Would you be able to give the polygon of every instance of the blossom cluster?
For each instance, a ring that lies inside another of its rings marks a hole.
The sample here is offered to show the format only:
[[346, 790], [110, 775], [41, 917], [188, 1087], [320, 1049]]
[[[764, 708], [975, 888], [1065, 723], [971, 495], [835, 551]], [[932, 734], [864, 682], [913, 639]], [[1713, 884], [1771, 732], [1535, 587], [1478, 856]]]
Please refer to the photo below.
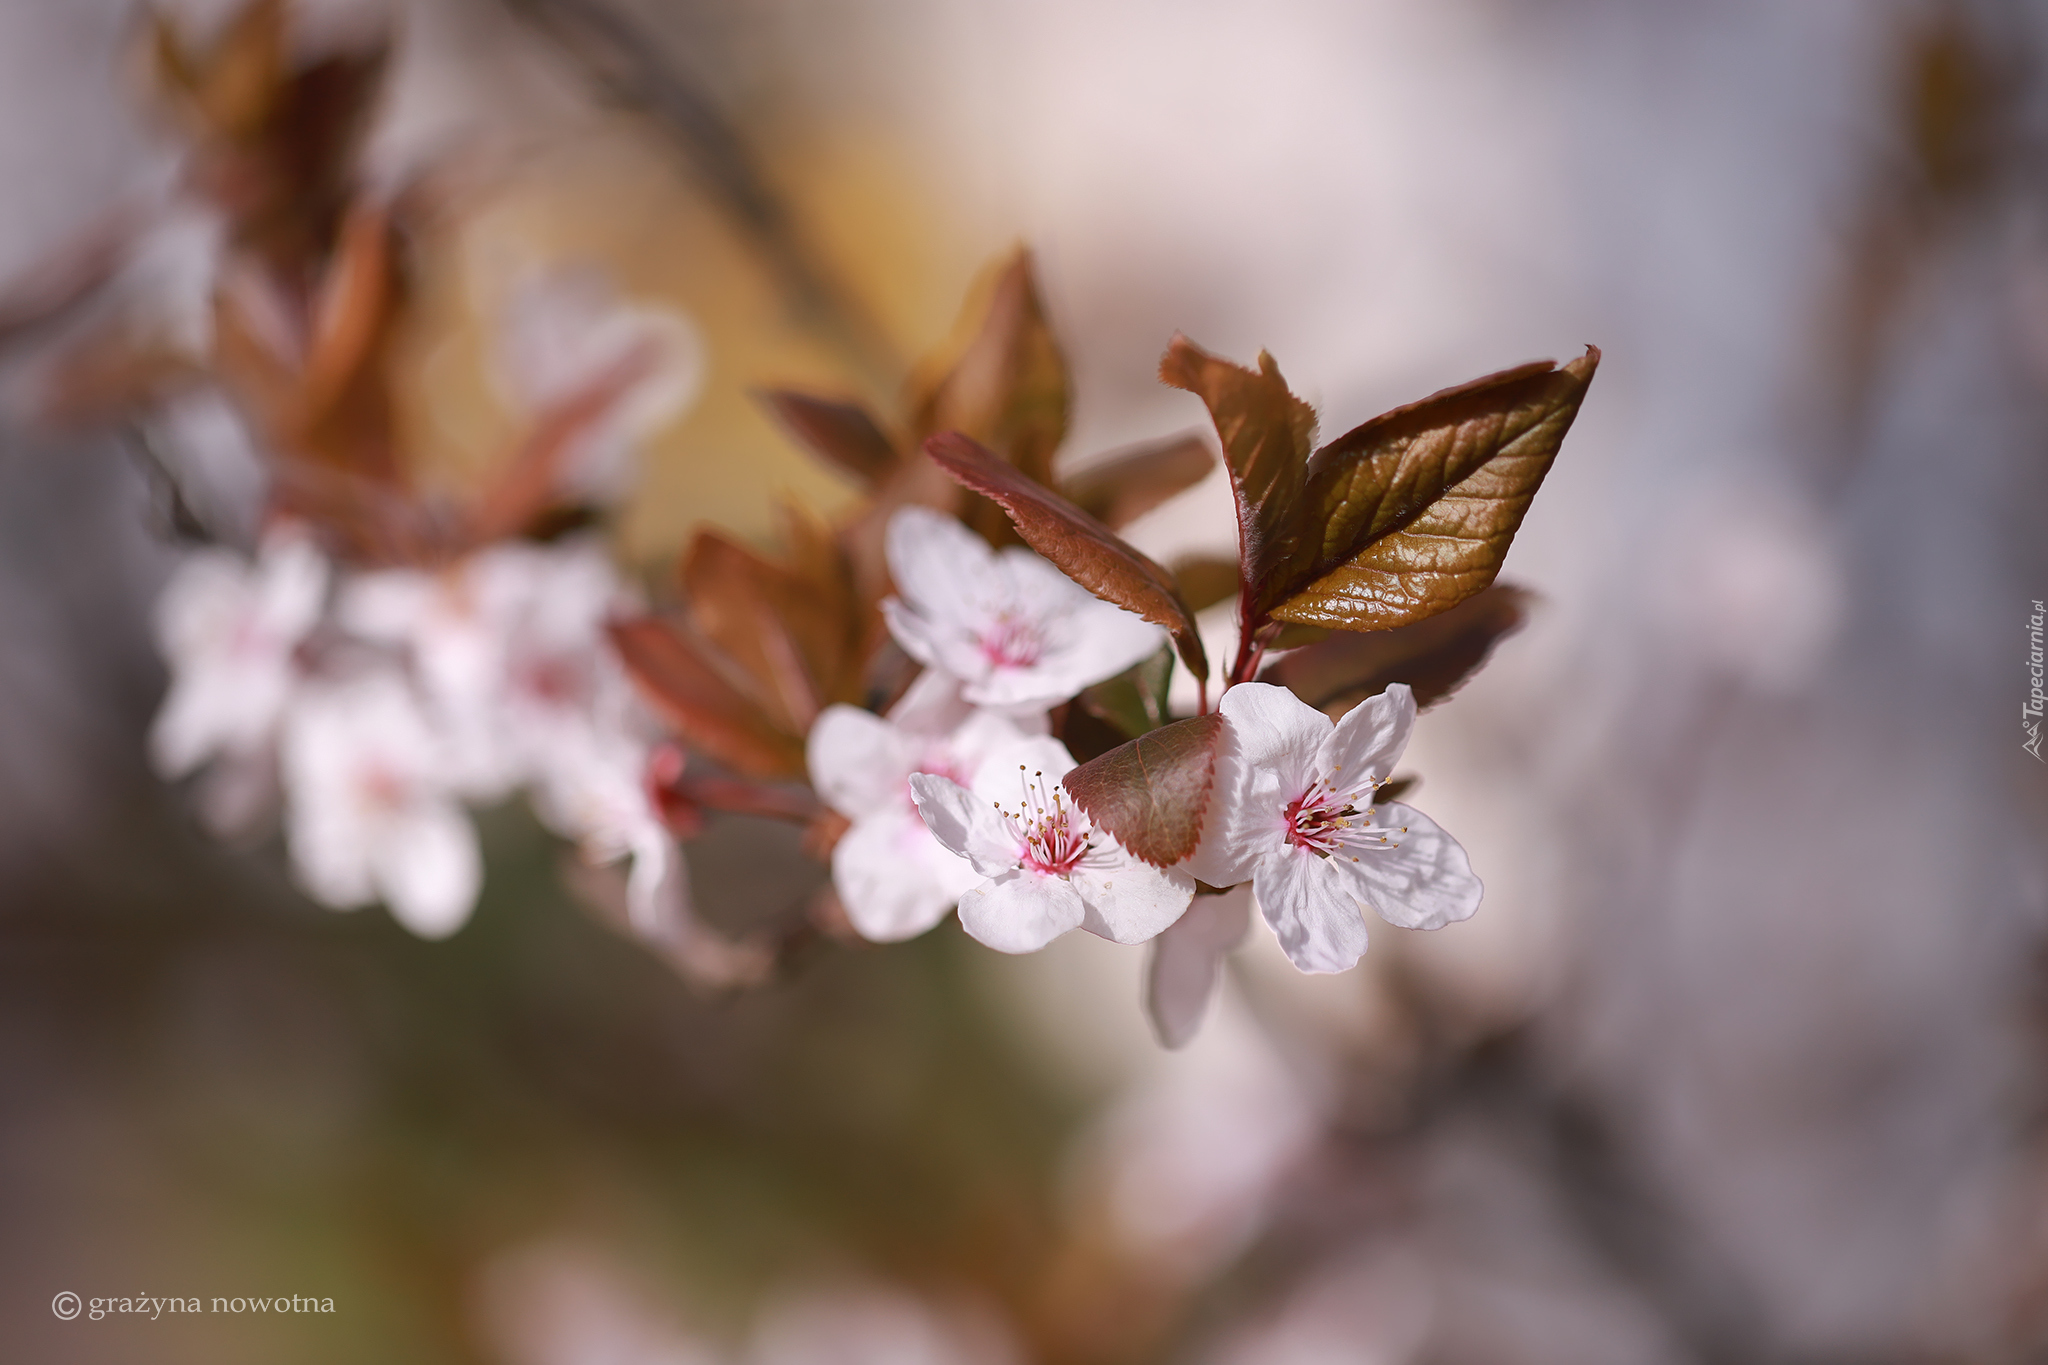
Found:
[[[342, 909], [382, 900], [406, 927], [427, 938], [451, 934], [468, 919], [481, 887], [483, 862], [465, 804], [492, 804], [524, 789], [541, 819], [601, 863], [629, 856], [635, 915], [652, 918], [677, 877], [677, 855], [644, 779], [655, 737], [602, 633], [606, 618], [633, 603], [603, 547], [592, 541], [498, 543], [438, 569], [336, 567], [302, 525], [273, 526], [253, 560], [217, 547], [197, 552], [180, 568], [161, 597], [157, 620], [173, 683], [151, 733], [153, 760], [167, 777], [181, 777], [206, 766], [209, 792], [276, 791], [282, 798], [286, 843], [297, 880], [315, 900]], [[225, 820], [254, 803], [242, 798], [216, 806]]]
[[1243, 935], [1189, 912], [1199, 884], [1209, 891], [1246, 884], [1290, 959], [1304, 972], [1342, 972], [1366, 950], [1365, 908], [1402, 927], [1433, 929], [1475, 913], [1482, 889], [1461, 846], [1418, 810], [1379, 796], [1408, 741], [1416, 710], [1411, 688], [1397, 683], [1333, 721], [1282, 687], [1252, 681], [1227, 689], [1218, 705], [1223, 724], [1201, 842], [1189, 857], [1162, 868], [1134, 855], [1061, 788], [1076, 759], [1050, 732], [1050, 710], [1165, 648], [1165, 631], [1088, 593], [1027, 548], [994, 549], [955, 520], [921, 507], [896, 512], [888, 528], [888, 563], [899, 593], [882, 604], [894, 640], [927, 670], [885, 717], [845, 705], [827, 710], [809, 736], [809, 772], [822, 798], [851, 823], [833, 851], [833, 882], [856, 929], [876, 942], [924, 933], [956, 905], [965, 931], [1001, 952], [1032, 952], [1077, 927], [1126, 945], [1175, 934], [1155, 955], [1150, 1003], [1163, 1035], [1175, 1041], [1189, 1034], [1214, 986], [1214, 961]]

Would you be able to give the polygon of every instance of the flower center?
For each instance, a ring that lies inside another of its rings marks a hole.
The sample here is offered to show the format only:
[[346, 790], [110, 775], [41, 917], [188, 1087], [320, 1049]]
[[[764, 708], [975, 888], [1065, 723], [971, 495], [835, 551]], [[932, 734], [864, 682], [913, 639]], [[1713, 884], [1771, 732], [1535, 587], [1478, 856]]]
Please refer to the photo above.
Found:
[[1355, 802], [1359, 792], [1337, 789], [1331, 776], [1320, 776], [1284, 810], [1285, 842], [1327, 859], [1345, 849], [1398, 847], [1387, 836], [1404, 832], [1374, 825], [1370, 797], [1379, 784], [1371, 781], [1363, 790], [1368, 802], [1362, 813]]
[[1045, 652], [1045, 639], [1037, 624], [1005, 609], [997, 615], [991, 628], [979, 636], [979, 647], [985, 659], [994, 667], [1005, 668], [1027, 667], [1038, 662]]
[[[1022, 797], [1017, 811], [1007, 809], [999, 802], [994, 803], [1020, 845], [1018, 866], [1045, 875], [1066, 877], [1092, 848], [1092, 826], [1078, 811], [1065, 805], [1063, 791], [1055, 784], [1049, 790], [1041, 771], [1020, 778]], [[1027, 770], [1020, 764], [1020, 776]]]

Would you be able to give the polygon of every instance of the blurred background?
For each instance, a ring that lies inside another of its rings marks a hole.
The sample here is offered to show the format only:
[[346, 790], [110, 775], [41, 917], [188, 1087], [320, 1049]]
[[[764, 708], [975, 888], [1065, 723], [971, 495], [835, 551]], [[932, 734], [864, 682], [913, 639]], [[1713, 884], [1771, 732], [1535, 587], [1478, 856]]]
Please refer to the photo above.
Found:
[[[1489, 890], [1479, 917], [1428, 936], [1382, 928], [1358, 970], [1305, 979], [1256, 931], [1192, 1047], [1159, 1051], [1137, 1006], [1143, 954], [1080, 934], [1012, 960], [944, 928], [887, 949], [816, 942], [764, 987], [707, 995], [568, 901], [554, 844], [522, 809], [486, 815], [486, 897], [470, 927], [443, 944], [302, 899], [274, 846], [222, 847], [146, 765], [145, 732], [164, 685], [148, 612], [175, 557], [161, 487], [118, 434], [13, 414], [0, 427], [0, 1329], [12, 1361], [549, 1365], [974, 1363], [1821, 1365], [2048, 1361], [2048, 768], [2022, 750], [2029, 619], [2048, 575], [2048, 9], [2024, 0], [1391, 0], [1140, 3], [756, 0], [305, 0], [293, 40], [314, 52], [394, 24], [398, 47], [367, 155], [372, 179], [436, 183], [426, 321], [407, 345], [412, 422], [453, 478], [502, 418], [477, 361], [491, 291], [520, 264], [583, 261], [695, 322], [708, 366], [699, 402], [654, 440], [619, 548], [653, 582], [699, 524], [761, 539], [779, 495], [834, 511], [851, 495], [769, 426], [749, 390], [791, 383], [892, 405], [910, 362], [944, 338], [979, 267], [1027, 242], [1077, 378], [1073, 457], [1203, 424], [1198, 402], [1153, 380], [1174, 330], [1241, 361], [1267, 347], [1332, 430], [1485, 371], [1598, 343], [1606, 362], [1504, 574], [1543, 600], [1482, 676], [1419, 727], [1416, 802], [1462, 838]], [[32, 279], [120, 214], [155, 211], [178, 146], [135, 74], [142, 15], [126, 0], [13, 0], [0, 19], [0, 279]], [[823, 878], [782, 831], [731, 816], [691, 849], [699, 905], [735, 929], [796, 915]], [[56, 1294], [313, 1297], [333, 1314], [54, 1318]], [[1228, 493], [1215, 480], [1148, 515], [1133, 537], [1159, 557], [1230, 544]], [[202, 34], [233, 5], [167, 5]]]

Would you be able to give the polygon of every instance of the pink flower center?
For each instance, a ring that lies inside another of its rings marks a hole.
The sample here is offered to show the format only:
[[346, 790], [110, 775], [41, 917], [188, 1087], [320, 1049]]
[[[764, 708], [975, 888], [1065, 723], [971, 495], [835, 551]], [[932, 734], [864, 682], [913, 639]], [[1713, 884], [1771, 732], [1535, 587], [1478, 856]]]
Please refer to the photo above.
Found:
[[[1022, 779], [1023, 794], [1019, 809], [1014, 812], [995, 802], [996, 810], [1004, 817], [1019, 845], [1019, 867], [1050, 876], [1067, 876], [1092, 848], [1092, 827], [1079, 812], [1065, 805], [1063, 791], [1055, 784], [1049, 790], [1041, 771]], [[1020, 775], [1026, 771], [1020, 764]]]
[[993, 626], [979, 637], [979, 647], [985, 659], [993, 666], [999, 668], [1027, 667], [1038, 662], [1045, 652], [1045, 642], [1042, 632], [1035, 623], [1006, 611], [998, 615]]
[[[1356, 804], [1357, 792], [1337, 790], [1331, 777], [1320, 776], [1284, 810], [1285, 842], [1327, 859], [1349, 847], [1397, 847], [1386, 837], [1394, 831], [1373, 825], [1370, 805], [1361, 813]], [[1376, 782], [1365, 788], [1368, 797], [1377, 786]]]

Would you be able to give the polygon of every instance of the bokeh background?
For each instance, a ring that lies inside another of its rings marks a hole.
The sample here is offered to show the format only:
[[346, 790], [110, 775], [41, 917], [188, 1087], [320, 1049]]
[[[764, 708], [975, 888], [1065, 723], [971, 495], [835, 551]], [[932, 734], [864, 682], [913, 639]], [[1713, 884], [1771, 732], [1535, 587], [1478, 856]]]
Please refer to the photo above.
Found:
[[[619, 545], [652, 582], [697, 524], [763, 537], [777, 495], [833, 510], [850, 496], [770, 428], [748, 390], [790, 382], [892, 402], [909, 363], [944, 337], [978, 268], [1019, 241], [1033, 246], [1079, 393], [1070, 457], [1201, 424], [1199, 404], [1152, 379], [1174, 330], [1241, 360], [1267, 347], [1334, 429], [1480, 372], [1598, 342], [1607, 360], [1504, 575], [1543, 595], [1533, 622], [1418, 733], [1419, 804], [1462, 838], [1489, 889], [1479, 918], [1429, 936], [1384, 929], [1357, 971], [1303, 979], [1255, 932], [1195, 1044], [1160, 1052], [1136, 1007], [1143, 953], [1076, 935], [1029, 959], [999, 958], [950, 927], [890, 949], [817, 942], [766, 987], [707, 996], [576, 908], [558, 885], [559, 849], [518, 809], [486, 817], [486, 901], [454, 940], [416, 942], [379, 912], [334, 915], [293, 892], [276, 847], [222, 848], [145, 765], [144, 733], [163, 686], [148, 609], [175, 556], [154, 486], [120, 439], [8, 417], [0, 447], [0, 1340], [18, 1361], [858, 1365], [1002, 1362], [1835, 1365], [2048, 1359], [2048, 769], [2021, 750], [2028, 616], [2048, 573], [2048, 10], [2024, 0], [1305, 0], [1076, 3], [1072, 0], [602, 0], [636, 62], [587, 38], [594, 0], [306, 0], [300, 38], [312, 48], [392, 20], [401, 48], [370, 159], [391, 184], [432, 167], [455, 182], [414, 364], [416, 423], [453, 474], [501, 417], [479, 375], [479, 316], [509, 261], [585, 260], [696, 321], [710, 365], [701, 401], [653, 445]], [[16, 0], [0, 9], [0, 277], [17, 278], [168, 175], [173, 145], [138, 94], [127, 0]], [[731, 817], [691, 848], [699, 904], [736, 929], [797, 915], [821, 878], [782, 831]], [[843, 307], [810, 308], [679, 108], [713, 110]], [[53, 1318], [62, 1289], [90, 1296], [316, 1295], [333, 1315]], [[1229, 544], [1228, 497], [1214, 481], [1148, 516], [1135, 537], [1159, 557]], [[620, 99], [653, 72], [683, 103]], [[202, 29], [228, 6], [176, 6]]]

